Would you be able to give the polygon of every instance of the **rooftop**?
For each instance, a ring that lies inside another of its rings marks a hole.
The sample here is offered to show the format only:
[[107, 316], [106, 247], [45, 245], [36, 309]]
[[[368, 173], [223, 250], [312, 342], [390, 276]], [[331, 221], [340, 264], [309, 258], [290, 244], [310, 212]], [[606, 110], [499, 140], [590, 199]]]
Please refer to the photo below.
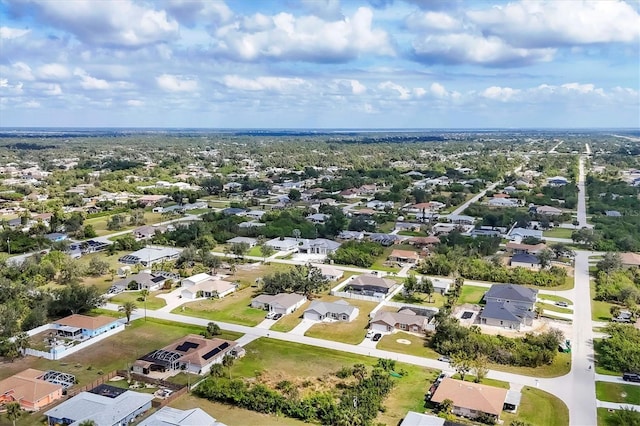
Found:
[[79, 314], [74, 314], [56, 321], [55, 320], [55, 324], [89, 330], [94, 330], [100, 328], [118, 321], [117, 318], [101, 315], [93, 317]]
[[452, 400], [455, 407], [460, 407], [478, 411], [498, 416], [501, 414], [508, 390], [504, 389], [470, 382], [465, 382], [445, 377], [439, 385], [431, 398], [431, 402], [440, 403], [446, 399]]

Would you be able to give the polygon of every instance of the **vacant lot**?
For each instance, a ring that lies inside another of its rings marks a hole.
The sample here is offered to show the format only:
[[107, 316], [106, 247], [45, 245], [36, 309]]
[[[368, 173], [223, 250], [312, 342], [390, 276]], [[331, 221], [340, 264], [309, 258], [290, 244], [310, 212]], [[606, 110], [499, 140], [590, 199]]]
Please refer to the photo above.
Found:
[[[100, 217], [90, 218], [85, 220], [84, 223], [86, 225], [92, 225], [98, 236], [102, 236], [107, 235], [111, 233], [134, 229], [139, 226], [127, 226], [117, 231], [107, 230], [107, 224], [111, 216], [102, 216]], [[144, 212], [145, 224], [150, 225], [164, 221], [160, 213], [154, 213], [150, 211]], [[125, 217], [128, 222], [129, 217], [127, 213], [119, 213]]]
[[[165, 346], [173, 341], [190, 333], [199, 334], [203, 331], [203, 327], [188, 325], [153, 319], [149, 318], [147, 321], [140, 319], [134, 321], [123, 331], [81, 351], [57, 361], [52, 361], [40, 358], [26, 357], [17, 360], [12, 363], [5, 363], [0, 366], [0, 380], [27, 368], [33, 368], [41, 370], [54, 370], [74, 374], [81, 385], [96, 379], [102, 374], [118, 369], [127, 369], [139, 357], [153, 350]], [[239, 333], [225, 332], [219, 337], [234, 340], [240, 337]]]
[[606, 382], [596, 382], [596, 395], [598, 400], [605, 401], [631, 404], [636, 405], [640, 405], [640, 386], [628, 384], [622, 384]]
[[255, 295], [255, 288], [250, 287], [246, 287], [236, 292], [232, 293], [221, 299], [209, 299], [196, 301], [185, 304], [173, 310], [172, 312], [215, 321], [227, 322], [241, 325], [254, 326], [260, 323], [265, 318], [265, 311], [263, 310], [250, 307], [251, 300]]
[[543, 233], [543, 237], [560, 238], [564, 238], [571, 239], [571, 236], [574, 230], [569, 228], [565, 228], [557, 227], [544, 231]]
[[109, 302], [121, 305], [126, 302], [133, 302], [137, 305], [138, 309], [137, 313], [142, 314], [145, 308], [149, 310], [155, 310], [163, 307], [167, 304], [165, 300], [156, 296], [170, 292], [170, 290], [152, 291], [146, 298], [146, 303], [143, 299], [140, 291], [125, 292], [118, 294], [110, 299]]
[[[404, 332], [398, 332], [392, 334], [383, 336], [376, 346], [377, 349], [401, 353], [433, 359], [437, 359], [440, 355], [432, 349], [424, 346], [426, 340], [424, 337]], [[398, 340], [405, 340], [411, 342], [410, 344], [399, 343]]]
[[558, 377], [569, 373], [571, 366], [571, 353], [558, 353], [555, 358], [552, 364], [538, 367], [520, 367], [489, 363], [488, 368], [495, 370], [524, 375], [528, 376], [545, 378], [548, 377]]
[[[305, 334], [306, 336], [318, 338], [352, 344], [357, 344], [361, 342], [366, 335], [366, 331], [369, 321], [369, 314], [377, 304], [373, 302], [364, 301], [352, 299], [345, 299], [348, 303], [359, 308], [359, 315], [351, 322], [342, 322], [320, 323], [313, 325]], [[334, 296], [323, 296], [320, 300], [331, 302], [341, 299]]]
[[422, 305], [430, 307], [442, 307], [445, 301], [445, 297], [439, 293], [433, 293], [430, 298], [426, 294], [417, 292], [410, 297], [406, 297], [402, 295], [402, 291], [393, 297], [391, 301], [402, 303]]

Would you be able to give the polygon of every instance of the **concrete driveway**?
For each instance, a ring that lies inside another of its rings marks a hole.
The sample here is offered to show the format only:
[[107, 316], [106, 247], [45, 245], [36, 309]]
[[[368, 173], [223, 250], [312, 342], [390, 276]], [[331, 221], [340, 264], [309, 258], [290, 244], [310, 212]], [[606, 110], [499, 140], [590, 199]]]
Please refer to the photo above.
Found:
[[315, 324], [319, 322], [317, 321], [306, 319], [302, 319], [301, 323], [297, 325], [294, 329], [291, 330], [288, 334], [303, 336], [309, 328], [310, 328]]

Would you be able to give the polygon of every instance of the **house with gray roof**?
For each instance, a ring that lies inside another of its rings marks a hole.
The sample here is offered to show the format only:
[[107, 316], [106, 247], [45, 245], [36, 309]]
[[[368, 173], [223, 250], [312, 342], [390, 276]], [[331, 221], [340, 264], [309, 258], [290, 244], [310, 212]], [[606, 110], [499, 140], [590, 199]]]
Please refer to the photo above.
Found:
[[123, 289], [129, 289], [129, 284], [134, 281], [137, 285], [137, 290], [141, 290], [145, 289], [149, 291], [154, 291], [159, 290], [163, 287], [165, 282], [169, 277], [165, 274], [161, 274], [147, 270], [146, 270], [124, 278], [115, 282], [113, 286]]
[[481, 324], [485, 325], [496, 326], [518, 330], [523, 326], [531, 326], [536, 314], [529, 310], [523, 309], [517, 304], [510, 303], [505, 301], [501, 302], [493, 301], [489, 301], [485, 306], [479, 316]]
[[251, 248], [256, 246], [257, 244], [257, 240], [256, 238], [246, 237], [235, 237], [226, 241], [227, 244], [242, 244], [242, 243], [246, 244]]
[[509, 264], [513, 267], [522, 267], [535, 270], [540, 269], [541, 265], [540, 261], [538, 257], [532, 254], [524, 253], [519, 253], [513, 255]]
[[320, 238], [315, 239], [305, 239], [300, 242], [302, 243], [298, 245], [298, 252], [303, 253], [310, 254], [314, 254], [327, 255], [336, 251], [342, 244], [328, 239]]
[[52, 425], [58, 424], [71, 425], [78, 425], [82, 422], [91, 420], [98, 426], [115, 426], [126, 425], [151, 408], [151, 403], [154, 398], [153, 394], [141, 393], [105, 385], [101, 385], [90, 392], [82, 392], [51, 409], [44, 413], [47, 417], [47, 424]]
[[305, 303], [307, 300], [306, 296], [294, 293], [281, 293], [274, 295], [262, 294], [252, 299], [251, 307], [285, 315], [293, 312]]
[[356, 307], [343, 300], [339, 300], [335, 302], [326, 302], [318, 300], [314, 300], [306, 310], [304, 311], [303, 318], [306, 319], [318, 321], [331, 320], [337, 321], [350, 322], [357, 317], [359, 313], [359, 309]]
[[517, 306], [521, 309], [528, 310], [533, 310], [537, 298], [538, 290], [514, 284], [495, 284], [484, 294], [484, 299], [487, 304], [491, 302], [503, 302]]
[[539, 230], [535, 230], [517, 227], [512, 229], [508, 236], [509, 240], [520, 240], [527, 237], [534, 237], [538, 239], [543, 239], [543, 231]]
[[384, 296], [397, 287], [398, 283], [394, 280], [386, 279], [373, 275], [366, 274], [368, 275], [361, 275], [356, 277], [352, 277], [351, 281], [346, 284], [345, 291], [355, 293], [363, 294], [369, 296], [380, 297]]
[[166, 406], [165, 406], [138, 424], [138, 426], [191, 426], [195, 425], [202, 426], [225, 426], [223, 423], [219, 422], [200, 408], [195, 408], [188, 410], [182, 410]]
[[396, 330], [417, 333], [424, 333], [427, 329], [430, 318], [419, 314], [410, 309], [401, 309], [399, 312], [378, 311], [370, 324], [372, 330], [383, 332], [391, 332]]

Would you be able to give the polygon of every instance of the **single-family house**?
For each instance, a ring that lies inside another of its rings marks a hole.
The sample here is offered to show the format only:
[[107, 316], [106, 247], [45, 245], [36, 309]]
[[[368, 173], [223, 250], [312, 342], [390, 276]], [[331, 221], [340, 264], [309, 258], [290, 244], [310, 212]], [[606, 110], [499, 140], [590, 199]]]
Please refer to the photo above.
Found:
[[536, 245], [530, 244], [518, 243], [510, 241], [506, 244], [506, 248], [507, 252], [514, 255], [521, 254], [525, 254], [536, 255], [548, 247], [543, 243], [534, 244]]
[[455, 224], [468, 225], [473, 225], [475, 222], [475, 217], [464, 215], [455, 215], [451, 214], [444, 217], [450, 222]]
[[251, 307], [259, 309], [263, 309], [272, 312], [284, 315], [292, 313], [306, 302], [307, 300], [306, 296], [294, 293], [280, 293], [275, 295], [262, 294], [252, 299]]
[[433, 415], [420, 413], [409, 411], [406, 415], [402, 421], [399, 426], [445, 426], [450, 423], [443, 418]]
[[15, 402], [19, 403], [22, 409], [28, 411], [37, 411], [57, 400], [63, 397], [63, 386], [59, 384], [49, 382], [43, 379], [45, 372], [29, 368], [21, 372], [0, 381], [0, 405]]
[[340, 269], [338, 269], [328, 265], [324, 265], [320, 264], [322, 265], [317, 265], [317, 266], [320, 270], [323, 277], [330, 281], [336, 281], [340, 279], [344, 275], [344, 271]]
[[317, 213], [306, 216], [306, 220], [312, 223], [317, 224], [324, 224], [330, 217], [331, 216], [326, 214], [320, 213]]
[[556, 176], [547, 179], [547, 185], [550, 186], [554, 187], [563, 186], [567, 184], [568, 184], [568, 179], [562, 176]]
[[286, 238], [275, 238], [266, 242], [265, 245], [269, 246], [278, 251], [292, 251], [296, 250], [301, 242], [302, 241], [298, 239], [285, 237]]
[[391, 253], [388, 258], [389, 261], [404, 264], [417, 264], [420, 260], [419, 254], [413, 251], [407, 250], [400, 250], [394, 249]]
[[178, 258], [180, 254], [180, 251], [176, 249], [168, 247], [146, 247], [119, 258], [119, 262], [126, 264], [140, 264], [147, 267], [159, 262], [174, 260]]
[[224, 356], [228, 354], [237, 358], [244, 355], [245, 351], [237, 342], [216, 338], [208, 339], [199, 335], [189, 334], [167, 346], [149, 353], [135, 361], [132, 370], [140, 374], [148, 374], [152, 371], [184, 370], [197, 374], [206, 374], [214, 364], [221, 363]]
[[640, 254], [636, 253], [628, 252], [624, 252], [626, 253], [621, 253], [620, 255], [622, 266], [627, 268], [632, 267], [640, 267]]
[[497, 207], [516, 207], [520, 206], [518, 200], [507, 198], [494, 197], [487, 202], [488, 206]]
[[250, 210], [245, 213], [245, 216], [255, 220], [260, 220], [262, 217], [266, 212], [261, 210]]
[[120, 323], [119, 319], [112, 317], [101, 315], [93, 317], [79, 314], [73, 314], [64, 318], [57, 320], [53, 323], [54, 329], [58, 336], [76, 339], [84, 339], [94, 337], [118, 327]]
[[363, 232], [355, 231], [341, 231], [338, 236], [337, 238], [341, 240], [352, 240], [359, 241], [363, 239], [364, 238], [364, 234]]
[[303, 239], [297, 248], [300, 253], [312, 254], [327, 255], [332, 253], [336, 251], [342, 244], [328, 239], [320, 238], [315, 239]]
[[344, 322], [350, 322], [356, 318], [359, 313], [359, 309], [356, 307], [343, 300], [339, 300], [335, 302], [326, 302], [319, 300], [314, 300], [304, 312], [303, 318], [317, 321], [332, 320]]
[[538, 291], [534, 289], [515, 284], [495, 284], [484, 294], [484, 299], [487, 303], [492, 302], [505, 302], [519, 307], [525, 310], [533, 310], [535, 303], [536, 303]]
[[137, 290], [157, 291], [163, 288], [165, 282], [168, 278], [167, 274], [163, 274], [155, 273], [149, 270], [145, 270], [135, 274], [124, 278], [113, 283], [113, 286], [123, 289], [129, 289], [129, 285], [133, 282], [135, 282], [137, 286]]
[[164, 406], [150, 416], [143, 420], [138, 426], [225, 426], [223, 423], [219, 422], [200, 408], [196, 408], [185, 410]]
[[352, 278], [350, 282], [346, 284], [345, 291], [378, 297], [381, 297], [387, 294], [399, 285], [395, 280], [382, 278], [374, 275], [362, 275]]
[[520, 240], [527, 237], [533, 237], [539, 239], [543, 239], [543, 231], [517, 227], [512, 229], [508, 236], [509, 240]]
[[133, 230], [134, 237], [138, 240], [148, 239], [152, 237], [157, 233], [162, 233], [166, 231], [168, 227], [162, 226], [158, 226], [144, 225]]
[[538, 206], [535, 208], [535, 212], [540, 215], [553, 216], [557, 216], [562, 214], [563, 212], [562, 210], [555, 207], [549, 206]]
[[400, 241], [400, 237], [394, 234], [377, 233], [373, 233], [369, 235], [370, 241], [378, 243], [386, 247], [388, 247], [399, 242]]
[[519, 305], [510, 303], [505, 301], [488, 301], [479, 316], [481, 324], [493, 326], [497, 326], [516, 330], [520, 330], [521, 326], [531, 326], [536, 314], [532, 311], [521, 308]]
[[436, 245], [440, 243], [440, 239], [435, 236], [428, 236], [426, 237], [414, 237], [408, 238], [405, 242], [416, 247], [421, 248], [428, 248]]
[[411, 309], [401, 309], [399, 312], [378, 311], [370, 324], [372, 330], [383, 332], [390, 332], [398, 330], [416, 333], [423, 333], [426, 331], [430, 318], [426, 316], [419, 315]]
[[442, 380], [431, 397], [431, 401], [439, 404], [446, 400], [451, 400], [453, 403], [452, 413], [464, 417], [472, 419], [484, 414], [498, 420], [503, 409], [505, 401], [507, 397], [507, 389], [500, 388], [476, 383], [452, 379], [447, 377]]
[[226, 241], [227, 244], [246, 244], [251, 248], [255, 247], [257, 244], [257, 240], [256, 238], [244, 237], [235, 237]]
[[182, 284], [181, 297], [189, 299], [194, 299], [198, 297], [205, 297], [209, 298], [213, 297], [222, 298], [231, 293], [237, 290], [237, 284], [219, 279], [218, 277], [212, 276], [206, 273], [200, 273], [181, 280]]
[[536, 255], [524, 253], [521, 253], [513, 255], [510, 261], [510, 265], [513, 267], [521, 267], [534, 270], [539, 270], [541, 267], [541, 263], [539, 259]]

